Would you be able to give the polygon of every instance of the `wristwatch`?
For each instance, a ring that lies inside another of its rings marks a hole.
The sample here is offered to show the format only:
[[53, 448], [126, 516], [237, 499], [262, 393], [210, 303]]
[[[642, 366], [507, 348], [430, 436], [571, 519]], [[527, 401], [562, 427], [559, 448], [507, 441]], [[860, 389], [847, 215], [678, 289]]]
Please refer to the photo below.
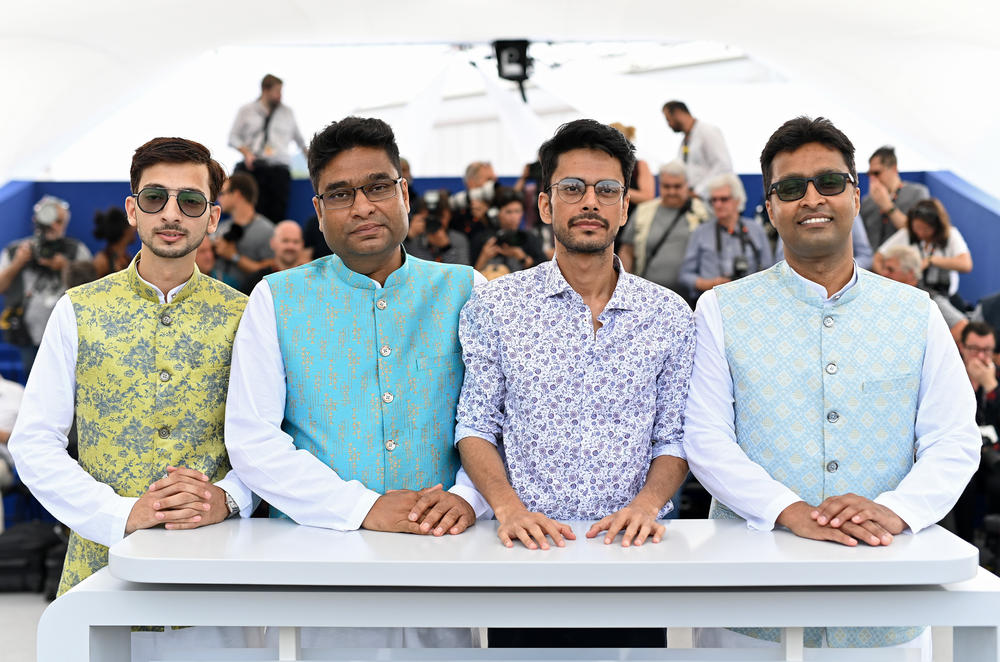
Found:
[[240, 511], [239, 505], [233, 497], [227, 492], [223, 491], [225, 495], [225, 500], [228, 511], [228, 515], [226, 519], [232, 518], [239, 515]]

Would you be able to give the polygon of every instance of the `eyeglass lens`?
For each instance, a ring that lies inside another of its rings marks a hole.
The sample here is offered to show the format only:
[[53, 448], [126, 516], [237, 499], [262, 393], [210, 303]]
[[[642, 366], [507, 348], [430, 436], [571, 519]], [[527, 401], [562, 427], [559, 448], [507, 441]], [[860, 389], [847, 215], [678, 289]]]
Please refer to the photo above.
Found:
[[[168, 200], [171, 195], [167, 189], [155, 187], [143, 188], [136, 197], [139, 208], [145, 213], [156, 213], [162, 210], [166, 205]], [[178, 206], [183, 214], [190, 217], [199, 217], [205, 212], [208, 202], [204, 195], [196, 191], [182, 190], [175, 194]]]
[[809, 181], [813, 182], [818, 193], [825, 196], [837, 195], [843, 192], [851, 176], [847, 173], [826, 173], [810, 178], [790, 178], [776, 183], [773, 188], [781, 201], [792, 201], [800, 199], [805, 196]]
[[334, 209], [350, 207], [354, 204], [357, 190], [361, 190], [369, 201], [373, 202], [388, 199], [396, 195], [396, 185], [400, 180], [381, 180], [358, 187], [336, 189], [322, 194], [321, 198], [328, 209]]
[[[575, 178], [565, 178], [554, 185], [560, 198], [567, 203], [574, 203], [580, 201], [584, 196], [588, 185], [582, 180]], [[624, 188], [622, 184], [614, 180], [601, 180], [593, 185], [596, 198], [601, 204], [608, 205], [615, 204], [620, 201], [624, 193]]]

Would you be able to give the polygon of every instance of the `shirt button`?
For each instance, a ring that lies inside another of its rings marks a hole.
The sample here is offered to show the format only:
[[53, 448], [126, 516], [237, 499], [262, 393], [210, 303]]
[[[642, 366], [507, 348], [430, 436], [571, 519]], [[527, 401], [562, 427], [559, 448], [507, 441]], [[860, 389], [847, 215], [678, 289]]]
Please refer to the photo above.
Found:
[[383, 345], [380, 349], [380, 354], [384, 357], [388, 357], [391, 353], [391, 348], [387, 345]]
[[165, 426], [158, 429], [158, 434], [160, 438], [164, 439], [170, 436], [170, 429]]
[[826, 373], [831, 375], [836, 374], [838, 368], [835, 363], [831, 362], [826, 365], [825, 369]]
[[390, 439], [386, 441], [384, 446], [387, 451], [392, 452], [397, 446], [396, 442], [394, 440]]
[[831, 473], [833, 473], [837, 471], [839, 467], [838, 461], [830, 461], [826, 466], [826, 470]]
[[832, 411], [827, 414], [827, 420], [831, 423], [836, 423], [840, 417], [839, 413], [835, 411]]
[[383, 402], [387, 403], [391, 403], [393, 401], [394, 397], [390, 392], [385, 392], [382, 396], [382, 398]]
[[163, 325], [168, 326], [173, 322], [172, 317], [169, 313], [165, 313], [161, 315], [160, 320]]
[[386, 300], [382, 299], [380, 299], [376, 301], [376, 307], [380, 310], [384, 310], [387, 308], [387, 304]]
[[832, 316], [825, 316], [823, 319], [823, 323], [824, 327], [829, 328], [833, 326], [834, 326], [834, 320]]
[[170, 380], [171, 376], [169, 372], [165, 370], [164, 370], [159, 373], [159, 378], [161, 382], [166, 382]]

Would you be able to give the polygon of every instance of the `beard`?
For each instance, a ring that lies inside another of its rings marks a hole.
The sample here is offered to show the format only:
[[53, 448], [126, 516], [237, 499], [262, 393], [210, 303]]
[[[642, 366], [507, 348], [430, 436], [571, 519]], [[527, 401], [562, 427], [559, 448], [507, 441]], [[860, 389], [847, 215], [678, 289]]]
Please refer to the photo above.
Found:
[[[571, 253], [592, 254], [603, 253], [614, 241], [614, 233], [608, 232], [610, 225], [607, 219], [595, 212], [586, 212], [570, 218], [565, 227], [560, 224], [553, 223], [553, 233], [558, 243]], [[603, 231], [593, 231], [589, 234], [578, 232], [573, 234], [573, 227], [583, 220], [600, 221], [603, 226]]]
[[[163, 258], [178, 258], [183, 257], [196, 250], [206, 236], [207, 232], [194, 235], [189, 231], [179, 226], [159, 226], [153, 229], [139, 231], [142, 246], [155, 256]], [[167, 244], [158, 239], [156, 231], [170, 230], [184, 234], [183, 238], [175, 243]]]

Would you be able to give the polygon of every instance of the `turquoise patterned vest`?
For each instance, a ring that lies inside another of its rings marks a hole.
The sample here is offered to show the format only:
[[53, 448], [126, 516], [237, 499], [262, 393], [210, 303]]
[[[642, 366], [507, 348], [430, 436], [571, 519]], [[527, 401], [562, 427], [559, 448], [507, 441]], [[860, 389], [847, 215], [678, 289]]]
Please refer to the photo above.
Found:
[[[232, 344], [248, 297], [197, 271], [168, 304], [160, 304], [157, 293], [139, 278], [136, 268], [141, 252], [127, 269], [67, 291], [74, 308], [78, 337], [75, 401], [80, 466], [98, 481], [107, 484], [120, 496], [141, 497], [150, 485], [165, 474], [167, 465], [191, 467], [208, 475], [212, 483], [222, 479], [231, 469], [223, 439], [224, 420]], [[108, 548], [72, 533], [59, 589], [59, 595], [108, 564]]]
[[456, 408], [464, 373], [458, 334], [459, 312], [473, 290], [473, 271], [470, 267], [431, 263], [407, 255], [401, 268], [390, 274], [381, 290], [370, 278], [349, 270], [335, 254], [294, 269], [266, 276], [274, 301], [278, 339], [285, 367], [287, 390], [283, 429], [291, 436], [297, 448], [309, 451], [336, 471], [344, 480], [357, 480], [380, 494], [392, 489], [418, 489], [442, 482], [446, 488], [452, 485], [460, 462], [453, 441]]
[[[916, 412], [930, 301], [925, 293], [859, 269], [857, 283], [829, 305], [796, 276], [784, 260], [764, 272], [715, 288], [722, 317], [726, 355], [733, 378], [736, 440], [748, 457], [810, 504], [817, 505], [828, 497], [851, 492], [870, 498], [895, 488], [914, 464]], [[904, 643], [919, 635], [923, 628], [825, 628], [830, 647], [876, 647]], [[755, 637], [779, 641], [778, 629], [735, 630]], [[711, 518], [737, 518], [726, 505], [713, 501]], [[806, 628], [805, 644], [819, 646], [824, 628]]]

